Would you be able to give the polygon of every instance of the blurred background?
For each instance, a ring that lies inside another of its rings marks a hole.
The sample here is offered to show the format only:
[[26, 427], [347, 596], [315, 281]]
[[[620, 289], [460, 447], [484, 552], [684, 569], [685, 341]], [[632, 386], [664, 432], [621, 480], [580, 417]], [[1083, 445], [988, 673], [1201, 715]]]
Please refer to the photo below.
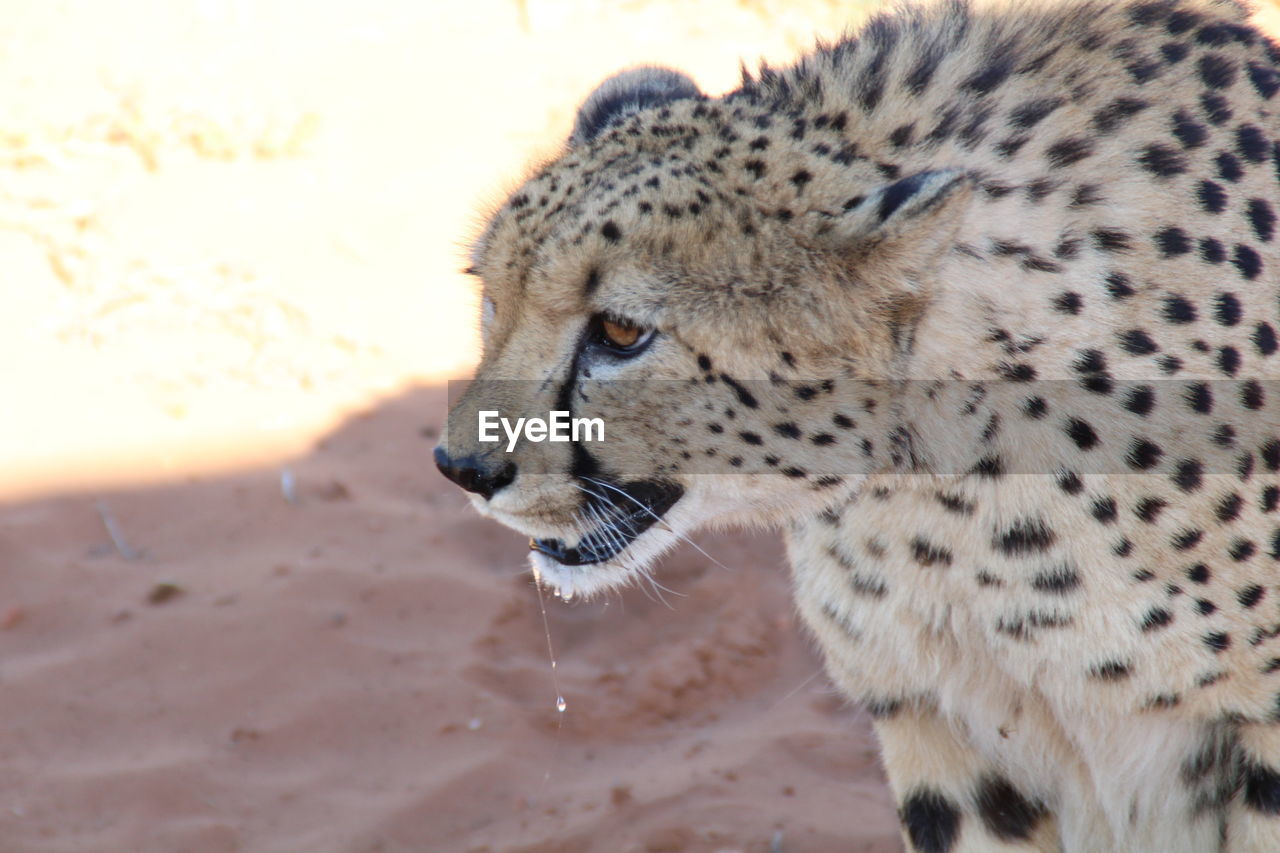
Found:
[[103, 482], [150, 480], [268, 459], [331, 427], [344, 411], [417, 383], [467, 375], [476, 356], [475, 287], [460, 274], [464, 246], [488, 208], [541, 156], [552, 155], [570, 127], [575, 106], [603, 76], [630, 64], [655, 61], [685, 68], [712, 94], [734, 87], [740, 61], [784, 61], [820, 33], [835, 34], [861, 14], [861, 4], [823, 0], [709, 0], [695, 4], [649, 0], [478, 0], [469, 3], [248, 0], [121, 0], [86, 2], [6, 0], [0, 30], [0, 259], [5, 295], [0, 342], [0, 497]]
[[598, 851], [788, 853], [901, 849], [865, 714], [836, 697], [792, 614], [780, 545], [773, 536], [710, 535], [665, 562], [658, 583], [591, 602], [540, 601], [527, 573], [522, 539], [478, 517], [429, 462], [445, 412], [444, 381], [468, 376], [477, 356], [475, 284], [457, 271], [486, 210], [568, 134], [576, 105], [606, 75], [638, 62], [683, 68], [711, 95], [736, 86], [740, 62], [779, 64], [864, 18], [872, 0], [476, 0], [472, 2], [220, 0], [4, 0], [0, 17], [0, 847], [0, 853], [164, 851]]

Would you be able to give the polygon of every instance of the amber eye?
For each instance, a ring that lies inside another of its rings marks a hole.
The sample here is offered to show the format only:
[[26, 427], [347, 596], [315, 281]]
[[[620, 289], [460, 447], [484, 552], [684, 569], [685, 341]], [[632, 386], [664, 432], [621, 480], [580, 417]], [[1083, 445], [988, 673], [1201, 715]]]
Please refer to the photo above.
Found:
[[598, 343], [620, 355], [636, 355], [652, 337], [654, 331], [618, 319], [598, 316], [596, 320], [595, 338]]
[[642, 330], [638, 327], [620, 323], [606, 319], [601, 322], [602, 332], [609, 344], [621, 349], [630, 348], [638, 342], [642, 334]]

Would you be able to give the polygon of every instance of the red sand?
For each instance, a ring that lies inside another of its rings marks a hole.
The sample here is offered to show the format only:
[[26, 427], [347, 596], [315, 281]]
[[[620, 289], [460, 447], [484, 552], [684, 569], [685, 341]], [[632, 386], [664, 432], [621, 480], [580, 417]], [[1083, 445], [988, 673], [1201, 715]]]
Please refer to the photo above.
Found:
[[[539, 599], [524, 568], [525, 542], [473, 513], [459, 491], [429, 468], [429, 448], [443, 413], [440, 389], [414, 392], [354, 418], [303, 458], [288, 463], [296, 504], [286, 501], [277, 469], [150, 488], [19, 504], [0, 510], [0, 706], [5, 709], [0, 758], [0, 851], [745, 851], [897, 851], [896, 828], [865, 718], [834, 695], [790, 613], [780, 545], [771, 537], [707, 536], [700, 541], [728, 570], [688, 548], [666, 561], [659, 575], [669, 607], [636, 589], [592, 603], [545, 602], [558, 673], [550, 667]], [[102, 514], [114, 525], [129, 559], [113, 544]], [[556, 713], [556, 680], [568, 710]]]

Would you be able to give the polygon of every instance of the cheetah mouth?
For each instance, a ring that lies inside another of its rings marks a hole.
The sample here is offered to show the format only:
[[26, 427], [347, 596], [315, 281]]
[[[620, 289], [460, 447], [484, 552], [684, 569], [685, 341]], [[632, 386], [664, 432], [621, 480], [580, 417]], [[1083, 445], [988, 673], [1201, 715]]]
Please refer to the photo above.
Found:
[[530, 540], [530, 548], [564, 566], [581, 566], [607, 562], [622, 552], [666, 514], [684, 494], [684, 488], [674, 482], [640, 481], [625, 483], [613, 483], [589, 477], [582, 489], [587, 498], [580, 515], [596, 524], [574, 546], [567, 545], [562, 539], [534, 538]]

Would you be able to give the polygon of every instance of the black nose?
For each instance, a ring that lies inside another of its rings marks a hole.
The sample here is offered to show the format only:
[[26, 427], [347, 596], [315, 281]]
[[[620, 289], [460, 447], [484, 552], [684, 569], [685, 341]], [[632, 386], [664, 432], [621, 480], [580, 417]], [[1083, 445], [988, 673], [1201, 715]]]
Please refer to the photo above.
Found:
[[434, 449], [434, 458], [437, 466], [443, 475], [465, 490], [481, 495], [487, 500], [500, 490], [514, 481], [517, 471], [515, 464], [508, 462], [495, 465], [485, 458], [474, 455], [470, 455], [457, 459], [450, 457], [440, 446]]

